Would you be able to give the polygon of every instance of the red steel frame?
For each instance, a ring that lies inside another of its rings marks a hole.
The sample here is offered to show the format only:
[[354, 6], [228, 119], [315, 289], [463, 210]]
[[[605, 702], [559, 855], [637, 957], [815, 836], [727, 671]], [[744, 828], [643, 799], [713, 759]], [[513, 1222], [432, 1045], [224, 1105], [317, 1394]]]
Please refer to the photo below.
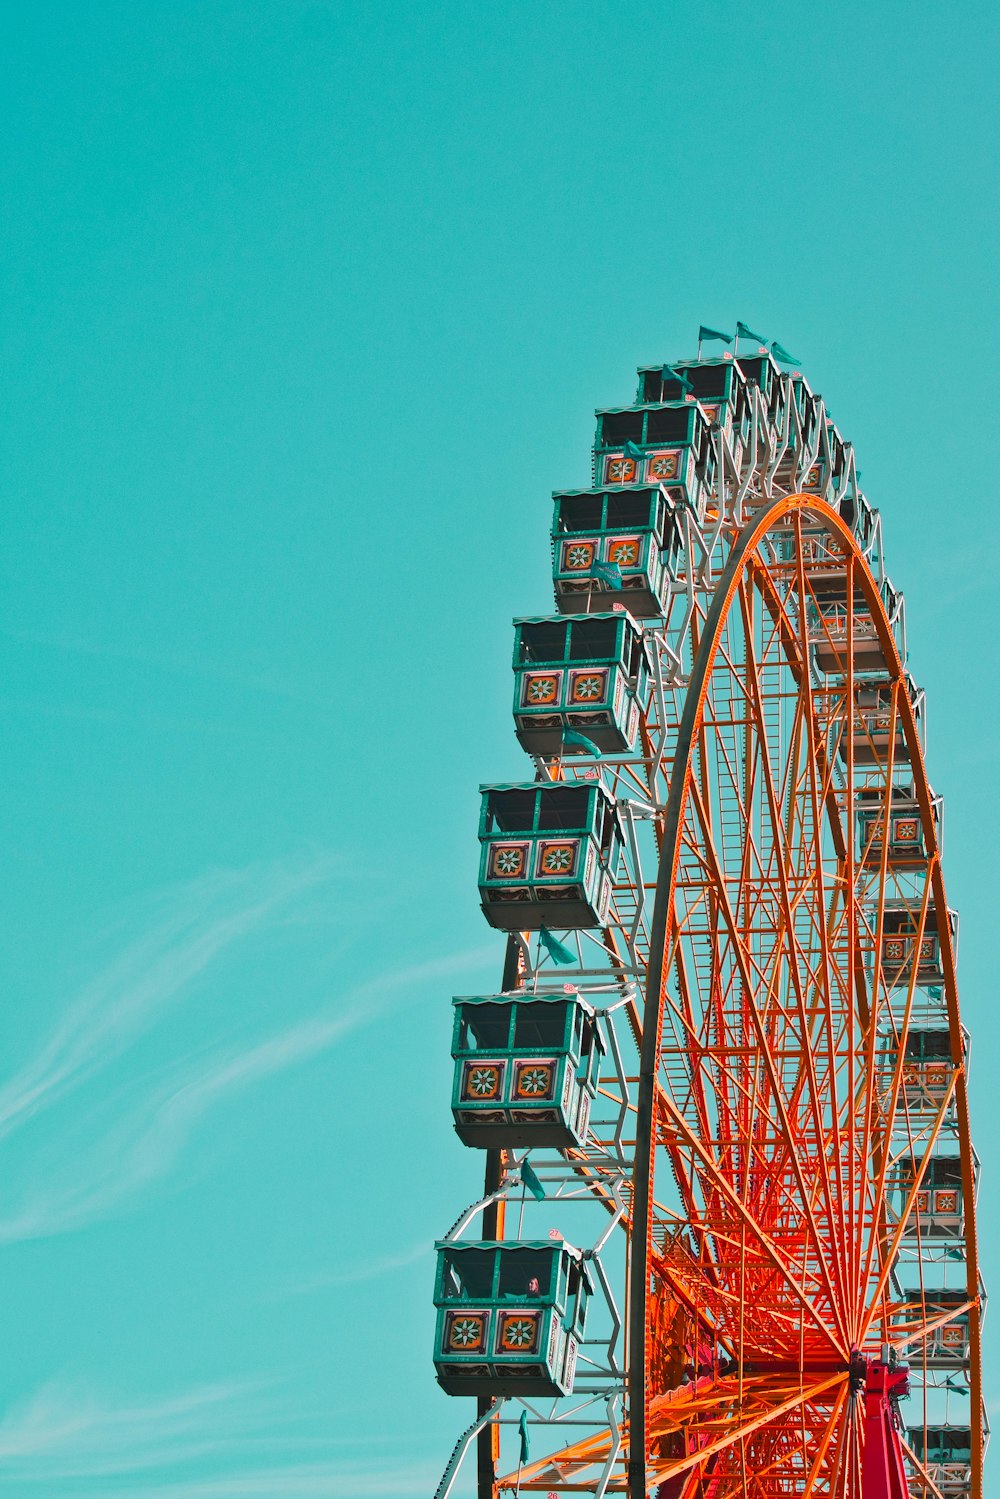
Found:
[[[932, 802], [902, 665], [877, 585], [852, 534], [833, 509], [815, 496], [794, 495], [768, 503], [736, 539], [702, 627], [674, 757], [669, 799], [662, 821], [638, 1082], [635, 1165], [629, 1212], [629, 1454], [608, 1490], [661, 1499], [774, 1499], [787, 1495], [844, 1495], [854, 1499], [904, 1499], [906, 1460], [929, 1496], [939, 1491], [901, 1436], [896, 1405], [905, 1377], [896, 1360], [932, 1329], [913, 1315], [902, 1333], [890, 1275], [920, 1190], [924, 1164], [947, 1121], [956, 1122], [964, 1196], [967, 1299], [954, 1313], [969, 1316], [973, 1496], [981, 1497], [982, 1452], [978, 1272], [973, 1214], [974, 1178], [953, 953]], [[892, 692], [887, 751], [870, 772], [888, 812], [897, 730], [903, 735], [925, 842], [916, 945], [932, 904], [936, 910], [953, 1073], [934, 1118], [912, 1120], [903, 1085], [903, 1048], [915, 1005], [916, 970], [893, 990], [880, 969], [889, 839], [873, 868], [856, 854], [855, 748], [865, 733], [856, 708], [853, 654], [847, 649], [844, 679], [818, 688], [810, 673], [810, 622], [816, 615], [812, 581], [820, 566], [810, 546], [824, 532], [839, 560], [848, 621], [861, 609], [873, 620]], [[591, 1436], [518, 1470], [519, 1489], [581, 1491], [609, 1454], [610, 1435]], [[480, 1436], [480, 1494], [513, 1491], [515, 1476], [495, 1480], [496, 1426]], [[904, 1189], [899, 1186], [900, 1138], [920, 1165]]]

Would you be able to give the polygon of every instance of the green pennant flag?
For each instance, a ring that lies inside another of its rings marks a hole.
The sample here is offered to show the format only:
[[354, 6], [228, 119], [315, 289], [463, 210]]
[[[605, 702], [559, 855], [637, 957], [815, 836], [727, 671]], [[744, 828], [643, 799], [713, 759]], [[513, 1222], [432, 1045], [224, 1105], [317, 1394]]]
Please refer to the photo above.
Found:
[[699, 329], [698, 339], [699, 343], [708, 340], [720, 341], [728, 345], [732, 342], [732, 336], [705, 326], [701, 325]]
[[575, 730], [567, 728], [563, 733], [563, 745], [567, 748], [576, 748], [596, 757], [600, 757], [601, 752], [591, 740]]
[[661, 374], [661, 378], [663, 382], [672, 381], [679, 382], [685, 391], [689, 391], [693, 388], [690, 380], [681, 372], [666, 364], [662, 366]]
[[641, 461], [645, 455], [643, 448], [631, 441], [626, 441], [624, 445], [624, 456], [629, 459], [636, 461]]
[[520, 1172], [522, 1183], [537, 1201], [544, 1200], [545, 1190], [529, 1162], [526, 1160], [521, 1163]]
[[529, 1459], [529, 1444], [527, 1418], [527, 1411], [522, 1411], [519, 1424], [520, 1451], [519, 1464], [523, 1465], [527, 1463]]
[[798, 365], [801, 361], [784, 349], [778, 342], [774, 341], [771, 345], [771, 350], [774, 357], [778, 362], [791, 365]]
[[930, 998], [936, 1001], [942, 1000], [943, 996], [943, 989], [938, 986], [927, 986], [927, 992]]
[[571, 950], [562, 943], [543, 925], [539, 930], [539, 939], [542, 945], [555, 962], [563, 964], [571, 964], [575, 962], [575, 957]]
[[736, 326], [736, 334], [737, 340], [740, 338], [754, 339], [760, 344], [766, 344], [766, 340], [762, 336], [755, 333], [743, 322], [738, 320]]
[[590, 577], [605, 584], [611, 589], [620, 590], [623, 585], [621, 568], [617, 563], [595, 560], [590, 567], [589, 573]]

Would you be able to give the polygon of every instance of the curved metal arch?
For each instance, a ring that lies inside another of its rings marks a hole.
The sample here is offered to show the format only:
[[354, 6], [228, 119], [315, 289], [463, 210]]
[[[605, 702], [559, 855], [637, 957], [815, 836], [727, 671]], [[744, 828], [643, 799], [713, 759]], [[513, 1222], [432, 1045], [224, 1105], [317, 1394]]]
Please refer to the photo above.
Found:
[[[887, 664], [890, 681], [899, 683], [904, 672], [881, 594], [852, 532], [833, 508], [813, 495], [796, 494], [774, 500], [749, 521], [736, 540], [706, 616], [681, 718], [664, 822], [651, 928], [638, 1087], [629, 1273], [629, 1441], [628, 1484], [630, 1499], [645, 1499], [647, 1492], [647, 1389], [650, 1276], [649, 1258], [654, 1157], [654, 1117], [666, 974], [665, 960], [693, 747], [703, 722], [706, 696], [723, 629], [743, 575], [761, 542], [783, 516], [805, 510], [821, 516], [826, 527], [841, 542], [852, 584], [866, 599]], [[952, 937], [947, 921], [938, 924], [955, 1079], [955, 1099], [963, 1191], [970, 1206], [974, 1199], [974, 1174]], [[927, 883], [938, 910], [947, 910], [930, 790], [912, 706], [907, 693], [897, 693], [897, 707], [909, 754], [927, 852]], [[970, 1310], [970, 1375], [973, 1493], [980, 1496], [982, 1479], [981, 1372], [979, 1340], [978, 1263], [974, 1214], [969, 1206], [965, 1234]], [[847, 651], [847, 701], [853, 701], [853, 660]]]

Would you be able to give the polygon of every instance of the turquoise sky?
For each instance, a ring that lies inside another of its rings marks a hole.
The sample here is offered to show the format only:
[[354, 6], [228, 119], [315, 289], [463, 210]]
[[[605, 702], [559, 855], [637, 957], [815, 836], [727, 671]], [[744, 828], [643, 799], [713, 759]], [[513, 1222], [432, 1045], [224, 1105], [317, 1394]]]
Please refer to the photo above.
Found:
[[[475, 892], [477, 783], [527, 773], [510, 727], [510, 617], [549, 610], [549, 491], [588, 481], [593, 407], [630, 400], [637, 363], [692, 354], [698, 321], [730, 328], [738, 317], [794, 350], [859, 454], [864, 486], [884, 517], [890, 573], [906, 591], [912, 669], [929, 694], [929, 773], [946, 800], [946, 879], [961, 916], [961, 977], [973, 1062], [985, 1272], [1000, 1287], [995, 1114], [998, 736], [996, 463], [997, 7], [985, 3], [658, 3], [225, 0], [8, 4], [2, 5], [2, 586], [0, 592], [3, 872], [0, 1041], [0, 1484], [7, 1499], [427, 1496], [469, 1412], [433, 1384], [430, 1243], [478, 1193], [482, 1159], [457, 1145], [449, 1118], [450, 995], [497, 985], [504, 944], [482, 921]], [[995, 1356], [986, 1387], [1000, 1414]]]

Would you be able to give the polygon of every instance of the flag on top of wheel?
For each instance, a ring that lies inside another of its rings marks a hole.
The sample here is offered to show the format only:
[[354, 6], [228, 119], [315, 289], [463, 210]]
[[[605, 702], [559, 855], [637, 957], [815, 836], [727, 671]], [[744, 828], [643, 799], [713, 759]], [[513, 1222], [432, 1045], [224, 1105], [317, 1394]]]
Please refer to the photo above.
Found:
[[797, 365], [801, 362], [786, 350], [776, 341], [771, 342], [771, 350], [774, 357], [778, 362], [793, 365]]

